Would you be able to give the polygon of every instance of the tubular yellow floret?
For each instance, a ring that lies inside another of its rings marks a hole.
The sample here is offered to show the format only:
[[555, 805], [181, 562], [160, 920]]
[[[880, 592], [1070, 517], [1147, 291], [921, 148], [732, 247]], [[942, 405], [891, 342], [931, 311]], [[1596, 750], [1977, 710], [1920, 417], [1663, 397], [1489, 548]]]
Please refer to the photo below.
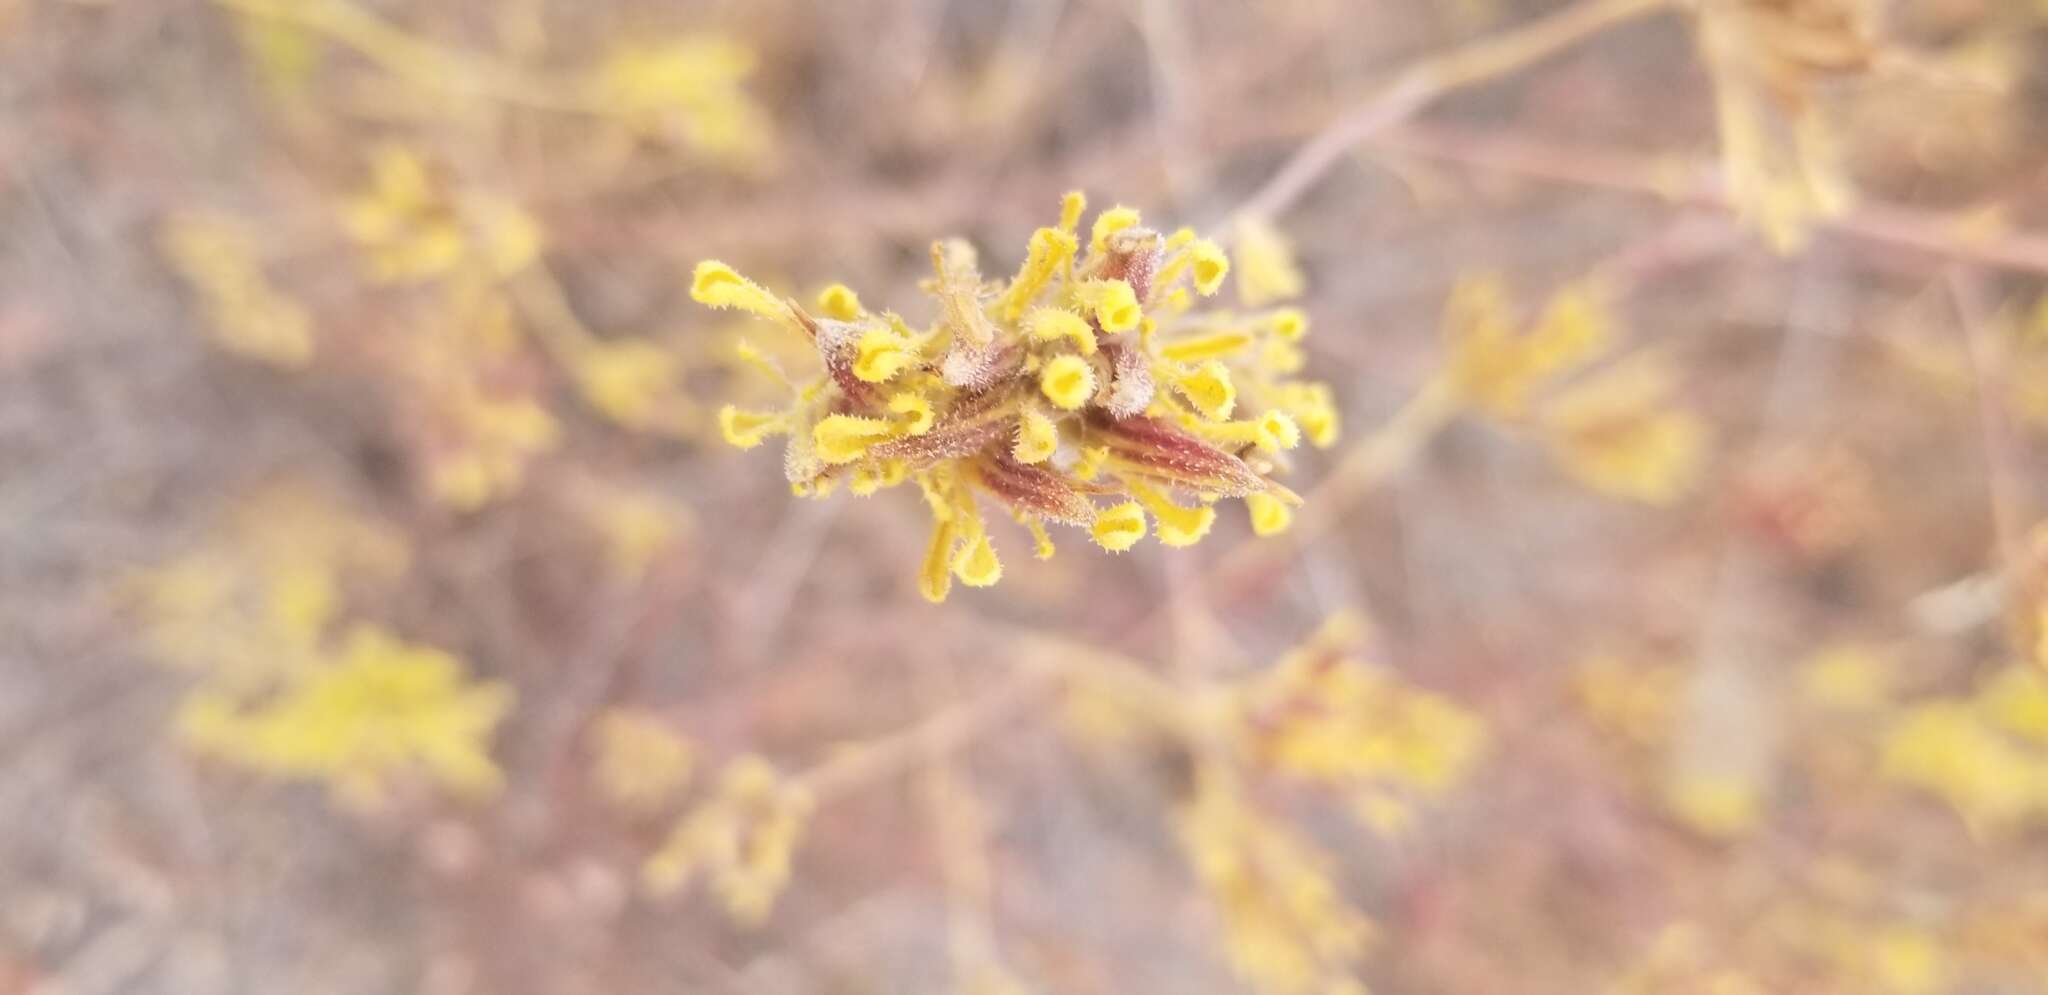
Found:
[[1139, 211], [1123, 206], [1117, 206], [1099, 213], [1091, 229], [1090, 250], [1092, 254], [1100, 254], [1106, 251], [1108, 238], [1117, 232], [1137, 225], [1141, 220]]
[[839, 464], [852, 462], [861, 458], [869, 447], [892, 436], [892, 425], [882, 420], [843, 414], [832, 414], [819, 421], [814, 428], [813, 439], [818, 457], [828, 463]]
[[1035, 408], [1027, 407], [1020, 415], [1017, 437], [1012, 448], [1013, 457], [1020, 463], [1031, 464], [1040, 463], [1052, 456], [1058, 445], [1058, 430], [1051, 418]]
[[955, 541], [955, 527], [949, 519], [937, 519], [933, 531], [924, 560], [919, 572], [919, 592], [929, 601], [935, 603], [943, 602], [950, 590], [952, 576], [951, 567], [951, 556]]
[[901, 417], [898, 426], [902, 435], [917, 436], [929, 431], [936, 420], [936, 411], [928, 398], [916, 393], [901, 393], [890, 398], [888, 405], [890, 411]]
[[1080, 218], [1085, 210], [1087, 201], [1085, 194], [1080, 191], [1071, 191], [1063, 196], [1059, 227], [1062, 231], [1072, 234], [1076, 232]]
[[1286, 385], [1279, 405], [1292, 415], [1310, 442], [1318, 448], [1327, 448], [1335, 443], [1339, 432], [1338, 419], [1333, 399], [1327, 386], [1320, 384], [1297, 383]]
[[1093, 355], [1097, 349], [1097, 343], [1091, 326], [1081, 316], [1063, 308], [1038, 307], [1025, 316], [1022, 325], [1027, 334], [1038, 342], [1071, 341], [1082, 355]]
[[1207, 534], [1215, 520], [1215, 509], [1207, 504], [1191, 508], [1177, 505], [1154, 489], [1132, 484], [1130, 491], [1144, 506], [1158, 523], [1157, 534], [1162, 544], [1177, 547], [1193, 545]]
[[733, 405], [726, 405], [721, 408], [718, 416], [721, 433], [728, 443], [742, 449], [752, 448], [759, 445], [770, 435], [786, 433], [789, 429], [787, 415], [779, 412], [753, 412], [740, 409]]
[[1172, 384], [1204, 417], [1214, 421], [1221, 421], [1228, 418], [1235, 406], [1236, 391], [1226, 367], [1218, 360], [1210, 359], [1189, 370], [1180, 373], [1173, 377]]
[[1055, 547], [1049, 534], [1041, 521], [1030, 516], [1019, 519], [1033, 537], [1034, 545], [1034, 554], [1037, 559], [1044, 560], [1050, 559], [1055, 553]]
[[1159, 351], [1161, 357], [1170, 361], [1187, 363], [1233, 355], [1249, 347], [1253, 340], [1249, 333], [1238, 330], [1228, 330], [1201, 335], [1164, 344]]
[[1043, 394], [1057, 407], [1070, 411], [1080, 409], [1095, 393], [1095, 377], [1093, 369], [1086, 360], [1074, 355], [1061, 355], [1050, 360], [1041, 372], [1040, 384]]
[[1147, 524], [1143, 508], [1135, 501], [1129, 501], [1098, 512], [1090, 530], [1093, 540], [1104, 549], [1114, 552], [1123, 552], [1133, 547], [1147, 533]]
[[818, 295], [817, 302], [820, 311], [828, 317], [840, 321], [853, 321], [860, 315], [861, 307], [858, 295], [844, 284], [834, 283], [823, 289]]
[[1293, 511], [1285, 502], [1267, 493], [1255, 492], [1244, 498], [1254, 533], [1262, 537], [1268, 537], [1282, 533], [1292, 524]]
[[1291, 449], [1299, 444], [1302, 436], [1301, 431], [1295, 420], [1283, 411], [1267, 411], [1255, 422], [1257, 428], [1256, 445], [1269, 452]]
[[1000, 310], [1005, 320], [1015, 321], [1072, 259], [1077, 249], [1076, 237], [1071, 232], [1053, 228], [1039, 228], [1032, 236], [1027, 247], [1027, 256], [1018, 274], [1001, 298]]
[[1268, 319], [1268, 327], [1283, 340], [1290, 342], [1299, 342], [1308, 331], [1308, 319], [1305, 313], [1295, 308], [1283, 308], [1274, 312]]
[[1201, 239], [1194, 242], [1188, 250], [1192, 260], [1194, 281], [1197, 292], [1203, 296], [1212, 296], [1220, 289], [1230, 270], [1230, 263], [1224, 251], [1215, 242], [1205, 239]]
[[857, 342], [857, 355], [852, 367], [855, 376], [862, 381], [873, 383], [885, 382], [915, 363], [916, 359], [907, 342], [889, 329], [878, 327], [864, 331]]
[[1114, 334], [1128, 331], [1138, 327], [1143, 318], [1142, 309], [1130, 285], [1121, 279], [1087, 281], [1076, 288], [1076, 294], [1094, 315], [1104, 332]]
[[706, 260], [699, 263], [694, 270], [691, 293], [693, 300], [714, 308], [743, 310], [769, 319], [782, 320], [789, 317], [788, 306], [770, 292], [742, 276], [726, 264], [715, 260]]
[[965, 584], [972, 587], [983, 587], [992, 586], [1000, 580], [1002, 573], [1001, 564], [986, 533], [979, 533], [961, 547], [954, 557], [952, 563], [953, 573]]

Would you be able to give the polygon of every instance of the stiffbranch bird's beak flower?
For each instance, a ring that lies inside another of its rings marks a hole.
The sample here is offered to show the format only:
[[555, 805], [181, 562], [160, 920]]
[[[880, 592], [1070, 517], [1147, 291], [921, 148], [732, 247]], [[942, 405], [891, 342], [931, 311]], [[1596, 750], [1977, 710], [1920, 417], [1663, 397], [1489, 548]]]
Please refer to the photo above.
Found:
[[1151, 531], [1166, 545], [1191, 545], [1212, 529], [1218, 500], [1244, 499], [1256, 532], [1265, 536], [1285, 529], [1300, 498], [1273, 479], [1302, 440], [1326, 447], [1337, 439], [1336, 415], [1327, 386], [1291, 378], [1303, 364], [1297, 344], [1308, 324], [1299, 309], [1197, 310], [1196, 301], [1219, 291], [1231, 266], [1221, 247], [1185, 229], [1167, 235], [1142, 226], [1138, 212], [1121, 206], [1099, 213], [1084, 240], [1079, 226], [1086, 200], [1077, 192], [1065, 197], [1059, 224], [1033, 233], [1015, 278], [985, 281], [972, 246], [954, 239], [932, 245], [933, 275], [922, 287], [938, 305], [936, 320], [920, 329], [892, 311], [870, 311], [853, 290], [835, 283], [820, 296], [814, 312], [751, 281], [720, 261], [704, 261], [694, 271], [692, 297], [710, 307], [745, 311], [813, 344], [824, 372], [807, 384], [793, 383], [789, 405], [777, 411], [722, 410], [719, 424], [729, 443], [749, 449], [772, 435], [786, 435], [785, 474], [799, 496], [823, 497], [842, 487], [860, 495], [911, 482], [919, 489], [933, 517], [933, 532], [918, 582], [926, 598], [942, 601], [955, 579], [972, 587], [994, 584], [1003, 571], [981, 509], [985, 498], [1007, 509], [1031, 534], [1039, 557], [1053, 553], [1048, 523], [1080, 527], [1108, 551], [1127, 550]]

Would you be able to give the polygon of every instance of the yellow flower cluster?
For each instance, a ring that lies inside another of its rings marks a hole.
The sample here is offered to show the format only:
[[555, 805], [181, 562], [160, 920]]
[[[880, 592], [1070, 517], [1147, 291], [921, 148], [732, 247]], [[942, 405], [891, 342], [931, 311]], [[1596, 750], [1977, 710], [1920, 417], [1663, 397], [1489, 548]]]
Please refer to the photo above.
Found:
[[1398, 831], [1408, 823], [1410, 795], [1436, 796], [1460, 781], [1477, 758], [1485, 740], [1485, 729], [1476, 717], [1440, 695], [1405, 685], [1389, 672], [1351, 659], [1343, 652], [1344, 626], [1339, 623], [1234, 689], [1237, 724], [1246, 751], [1272, 773], [1334, 788], [1347, 795], [1360, 822], [1380, 832]]
[[1827, 78], [1867, 74], [1877, 63], [1876, 5], [1862, 0], [1718, 0], [1700, 5], [1700, 43], [1713, 76], [1726, 191], [1746, 221], [1755, 226], [1778, 251], [1790, 252], [1803, 246], [1814, 223], [1844, 212], [1853, 202], [1834, 128], [1816, 105], [1816, 93]]
[[349, 200], [341, 216], [347, 233], [367, 252], [373, 277], [386, 282], [415, 282], [440, 277], [468, 265], [500, 277], [521, 270], [539, 254], [541, 231], [534, 219], [512, 202], [475, 191], [452, 189], [435, 179], [424, 160], [407, 148], [390, 144], [373, 150], [370, 187]]
[[672, 894], [688, 886], [700, 873], [732, 918], [749, 925], [761, 922], [789, 879], [792, 855], [815, 804], [808, 790], [781, 776], [765, 759], [745, 755], [728, 763], [709, 795], [681, 818], [657, 851], [642, 866], [642, 880], [649, 891], [658, 895]]
[[868, 310], [847, 287], [828, 287], [813, 312], [748, 280], [723, 263], [707, 260], [695, 270], [691, 294], [704, 305], [739, 310], [775, 323], [815, 347], [825, 372], [801, 387], [774, 369], [793, 394], [784, 410], [722, 409], [719, 422], [728, 441], [747, 449], [774, 435], [788, 436], [784, 468], [796, 494], [822, 497], [843, 486], [858, 495], [911, 482], [923, 493], [935, 526], [918, 585], [927, 599], [943, 600], [955, 579], [974, 587], [994, 584], [1002, 573], [978, 500], [991, 497], [1031, 531], [1039, 557], [1053, 553], [1047, 522], [1081, 527], [1109, 551], [1127, 550], [1151, 530], [1168, 546], [1192, 545], [1212, 528], [1218, 499], [1244, 498], [1257, 532], [1284, 530], [1297, 497], [1272, 479], [1301, 440], [1327, 447], [1337, 438], [1336, 412], [1327, 386], [1293, 378], [1303, 364], [1298, 344], [1308, 324], [1300, 311], [1287, 307], [1240, 313], [1195, 310], [1195, 300], [1218, 292], [1231, 268], [1221, 248], [1185, 229], [1166, 236], [1142, 226], [1137, 212], [1120, 206], [1098, 214], [1086, 236], [1078, 229], [1086, 201], [1076, 192], [1065, 199], [1059, 224], [1033, 233], [1019, 272], [1008, 281], [984, 281], [972, 247], [954, 240], [932, 246], [934, 276], [924, 285], [940, 314], [921, 329], [892, 312]]
[[236, 510], [222, 536], [202, 548], [138, 575], [129, 586], [142, 621], [144, 646], [164, 661], [192, 673], [198, 682], [178, 708], [177, 728], [188, 745], [213, 757], [273, 776], [324, 781], [345, 802], [375, 803], [397, 777], [416, 774], [451, 792], [474, 796], [496, 788], [500, 776], [488, 753], [488, 739], [512, 702], [509, 688], [467, 680], [459, 660], [439, 650], [407, 643], [375, 625], [354, 623], [337, 639], [347, 584], [389, 582], [404, 570], [406, 548], [379, 525], [353, 516], [307, 488], [279, 487], [255, 494]]
[[2014, 663], [1993, 674], [1972, 696], [1936, 699], [1914, 707], [1895, 720], [1884, 743], [1883, 770], [1887, 777], [1943, 799], [1975, 832], [1998, 832], [2041, 823], [2048, 815], [2048, 674], [2028, 663]]
[[610, 709], [594, 725], [594, 777], [599, 791], [609, 802], [632, 814], [660, 809], [688, 784], [694, 766], [695, 752], [690, 743], [653, 715], [631, 709]]
[[345, 586], [389, 583], [405, 570], [410, 555], [401, 538], [380, 524], [354, 515], [309, 486], [275, 485], [244, 497], [227, 515], [216, 536], [188, 553], [132, 575], [124, 587], [138, 614], [143, 645], [154, 657], [219, 687], [256, 692], [315, 665], [324, 653], [325, 640], [342, 613]]
[[725, 165], [740, 169], [759, 165], [771, 151], [771, 130], [765, 114], [741, 86], [755, 69], [754, 51], [737, 40], [720, 36], [699, 36], [671, 40], [656, 45], [636, 44], [617, 51], [599, 67], [590, 84], [593, 102], [624, 118], [635, 131], [647, 137], [677, 142]]
[[283, 368], [302, 368], [312, 357], [314, 346], [311, 318], [301, 304], [274, 288], [265, 276], [255, 241], [248, 231], [230, 220], [195, 214], [172, 217], [162, 234], [162, 249], [174, 269], [198, 292], [208, 319], [207, 329], [220, 348]]
[[1343, 899], [1330, 878], [1327, 857], [1308, 842], [1251, 808], [1231, 774], [1224, 770], [1206, 767], [1199, 772], [1195, 793], [1175, 820], [1188, 861], [1222, 919], [1220, 930], [1232, 968], [1262, 990], [1287, 995], [1359, 991], [1350, 975], [1373, 935], [1372, 923]]
[[179, 730], [188, 743], [205, 753], [272, 776], [326, 781], [342, 799], [363, 804], [380, 801], [393, 777], [417, 770], [445, 789], [471, 797], [496, 791], [502, 778], [488, 751], [490, 736], [511, 705], [513, 692], [502, 684], [468, 682], [458, 659], [436, 649], [406, 643], [375, 627], [362, 625], [351, 631], [331, 658], [275, 694], [252, 702], [232, 693], [202, 690], [189, 697], [179, 712]]
[[1651, 357], [1635, 357], [1580, 377], [1610, 353], [1614, 320], [1597, 287], [1581, 284], [1559, 290], [1530, 329], [1519, 331], [1507, 290], [1495, 277], [1473, 277], [1459, 283], [1445, 309], [1446, 386], [1458, 403], [1479, 414], [1531, 430], [1545, 443], [1560, 467], [1601, 494], [1662, 505], [1678, 499], [1697, 479], [1708, 435], [1700, 417], [1671, 405], [1674, 381], [1667, 367]]

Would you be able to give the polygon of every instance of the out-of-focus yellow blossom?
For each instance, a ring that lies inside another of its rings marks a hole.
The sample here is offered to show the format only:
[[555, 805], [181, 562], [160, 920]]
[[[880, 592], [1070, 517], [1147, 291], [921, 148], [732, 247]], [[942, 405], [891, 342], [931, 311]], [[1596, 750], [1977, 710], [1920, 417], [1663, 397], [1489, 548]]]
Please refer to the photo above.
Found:
[[[1238, 296], [1245, 305], [1254, 307], [1299, 297], [1305, 288], [1305, 280], [1297, 265], [1291, 243], [1277, 228], [1262, 220], [1250, 220], [1239, 224], [1236, 230], [1235, 252]], [[1213, 267], [1221, 254], [1198, 249], [1196, 259], [1198, 271], [1207, 260]], [[1212, 280], [1220, 282], [1224, 274], [1215, 272]], [[1232, 268], [1226, 263], [1221, 263], [1225, 270]]]
[[1669, 811], [1687, 826], [1703, 835], [1720, 839], [1728, 839], [1748, 834], [1756, 828], [1763, 816], [1763, 807], [1758, 786], [1748, 778], [1702, 771], [1688, 771], [1673, 775], [1665, 785], [1664, 800]]
[[228, 351], [283, 368], [301, 368], [311, 359], [314, 348], [311, 318], [303, 306], [273, 287], [265, 276], [254, 238], [243, 227], [227, 219], [197, 214], [173, 216], [162, 231], [162, 249], [174, 269], [198, 292], [207, 315], [207, 331], [215, 343]]
[[953, 239], [932, 246], [933, 276], [924, 286], [940, 313], [929, 328], [913, 328], [892, 312], [871, 312], [849, 288], [827, 292], [818, 317], [714, 260], [697, 265], [691, 295], [701, 303], [767, 320], [815, 348], [825, 372], [806, 384], [769, 372], [791, 399], [776, 412], [729, 406], [720, 412], [721, 432], [737, 446], [752, 447], [771, 435], [787, 435], [784, 467], [796, 494], [823, 498], [843, 484], [860, 495], [908, 482], [922, 491], [935, 521], [917, 587], [934, 601], [945, 596], [955, 578], [976, 587], [1000, 578], [1000, 560], [979, 506], [984, 496], [1009, 507], [1043, 557], [1052, 548], [1047, 522], [1081, 527], [1105, 549], [1127, 550], [1152, 529], [1168, 545], [1192, 544], [1210, 531], [1218, 499], [1257, 498], [1252, 513], [1263, 535], [1283, 528], [1298, 497], [1273, 480], [1301, 440], [1325, 447], [1337, 438], [1336, 408], [1326, 385], [1293, 379], [1300, 354], [1272, 352], [1300, 338], [1307, 324], [1298, 310], [1193, 313], [1187, 291], [1212, 292], [1229, 266], [1217, 248], [1186, 231], [1167, 237], [1142, 226], [1136, 210], [1115, 208], [1096, 218], [1081, 255], [1080, 224], [1086, 198], [1074, 193], [1063, 200], [1059, 226], [1036, 231], [1017, 276], [1007, 282], [983, 280], [972, 247]]
[[1443, 317], [1443, 334], [1447, 345], [1446, 378], [1462, 402], [1487, 415], [1511, 421], [1523, 417], [1536, 389], [1588, 365], [1607, 349], [1613, 337], [1613, 320], [1595, 287], [1573, 285], [1556, 293], [1537, 322], [1526, 331], [1519, 331], [1506, 285], [1494, 276], [1479, 276], [1462, 279], [1451, 294]]
[[1782, 253], [1802, 247], [1813, 224], [1844, 212], [1854, 200], [1841, 163], [1839, 139], [1817, 102], [1819, 87], [1830, 78], [1867, 74], [1876, 65], [1876, 5], [1857, 0], [1720, 0], [1700, 6], [1700, 43], [1713, 77], [1722, 148], [1723, 179], [1729, 196], [1743, 216]]
[[577, 510], [589, 529], [601, 540], [607, 563], [617, 577], [630, 582], [641, 581], [649, 568], [688, 534], [693, 522], [686, 510], [654, 494], [598, 484], [579, 488]]
[[1816, 654], [1803, 664], [1801, 680], [1806, 697], [1821, 706], [1839, 711], [1863, 712], [1881, 708], [1889, 702], [1895, 677], [1891, 661], [1868, 648], [1851, 645], [1828, 647]]
[[1633, 663], [1612, 655], [1600, 654], [1589, 657], [1574, 668], [1572, 686], [1579, 704], [1598, 728], [1622, 737], [1636, 747], [1657, 748], [1668, 742], [1676, 718], [1677, 700], [1685, 675], [1681, 668], [1667, 664], [1646, 665]]
[[753, 49], [738, 40], [719, 36], [698, 36], [650, 44], [637, 42], [621, 48], [606, 60], [589, 83], [594, 99], [609, 111], [623, 117], [645, 136], [677, 142], [733, 169], [760, 166], [773, 150], [773, 130], [766, 115], [742, 86], [757, 66]]
[[1316, 992], [1350, 974], [1354, 962], [1363, 955], [1374, 933], [1369, 921], [1345, 901], [1330, 878], [1325, 856], [1275, 821], [1253, 810], [1227, 772], [1209, 767], [1199, 771], [1195, 793], [1176, 817], [1182, 845], [1190, 864], [1220, 916], [1225, 950], [1236, 973], [1260, 989], [1285, 995]]
[[200, 677], [208, 686], [235, 692], [261, 690], [322, 660], [330, 627], [339, 617], [348, 584], [382, 584], [403, 573], [408, 561], [408, 548], [393, 531], [305, 485], [276, 485], [241, 499], [217, 534], [198, 549], [135, 575], [127, 586], [139, 613], [145, 647], [160, 659]]
[[535, 400], [518, 396], [497, 399], [465, 388], [435, 399], [453, 445], [431, 455], [428, 481], [433, 495], [457, 510], [472, 510], [516, 490], [524, 480], [526, 466], [532, 458], [555, 448], [560, 431], [552, 415]]
[[594, 409], [623, 426], [636, 429], [645, 429], [657, 424], [665, 402], [672, 400], [677, 387], [678, 366], [675, 354], [643, 339], [591, 343], [579, 350], [572, 362], [572, 370], [582, 396]]
[[349, 200], [342, 213], [343, 226], [368, 255], [372, 276], [387, 282], [418, 282], [445, 276], [467, 265], [501, 278], [531, 264], [540, 251], [541, 233], [538, 222], [512, 202], [473, 191], [457, 189], [438, 181], [418, 154], [399, 146], [382, 146], [372, 154], [370, 187]]
[[2040, 675], [2030, 665], [2014, 664], [1991, 676], [1973, 697], [1938, 698], [1910, 709], [1894, 722], [1885, 740], [1883, 771], [1889, 778], [1942, 798], [1976, 831], [1994, 833], [2038, 822], [2048, 814], [2048, 703]]
[[631, 814], [655, 811], [670, 803], [687, 784], [693, 771], [695, 754], [688, 741], [671, 730], [659, 717], [639, 710], [619, 708], [606, 711], [593, 727], [595, 781], [604, 798]]
[[229, 693], [201, 690], [185, 700], [178, 715], [179, 732], [189, 744], [208, 755], [274, 776], [325, 781], [343, 800], [370, 804], [382, 799], [392, 778], [414, 770], [458, 795], [481, 796], [496, 790], [502, 778], [488, 751], [490, 735], [511, 706], [512, 692], [502, 684], [469, 682], [458, 659], [440, 650], [404, 642], [375, 627], [360, 626], [347, 635], [335, 657], [273, 695], [251, 700]]
[[1706, 446], [1707, 429], [1699, 416], [1670, 406], [1671, 376], [1661, 364], [1637, 359], [1573, 386], [1544, 406], [1538, 423], [1556, 459], [1579, 480], [1602, 494], [1653, 504], [1668, 504], [1683, 495], [1697, 479]]
[[770, 764], [759, 757], [744, 756], [725, 766], [711, 795], [682, 817], [658, 850], [642, 865], [643, 884], [656, 895], [676, 893], [701, 874], [732, 918], [748, 926], [762, 921], [788, 880], [793, 852], [815, 804], [807, 789], [780, 776]]
[[1315, 643], [1293, 653], [1243, 692], [1258, 756], [1279, 773], [1337, 785], [1394, 786], [1435, 795], [1456, 784], [1476, 758], [1484, 742], [1484, 728], [1474, 716], [1439, 695], [1404, 685], [1389, 673], [1328, 652]]

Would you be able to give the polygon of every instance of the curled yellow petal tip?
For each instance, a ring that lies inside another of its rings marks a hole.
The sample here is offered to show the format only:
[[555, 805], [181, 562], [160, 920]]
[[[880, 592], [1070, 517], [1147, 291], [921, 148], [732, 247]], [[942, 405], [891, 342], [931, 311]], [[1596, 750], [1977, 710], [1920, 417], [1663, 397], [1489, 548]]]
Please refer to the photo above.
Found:
[[1001, 564], [987, 535], [982, 533], [960, 549], [952, 563], [954, 574], [965, 584], [972, 587], [985, 587], [995, 585], [1002, 576]]
[[1293, 512], [1287, 503], [1272, 495], [1261, 492], [1246, 495], [1244, 500], [1249, 513], [1252, 527], [1255, 534], [1261, 537], [1268, 537], [1284, 533], [1291, 525]]
[[1057, 449], [1058, 433], [1056, 424], [1044, 413], [1035, 409], [1027, 408], [1020, 417], [1017, 436], [1011, 453], [1018, 462], [1028, 464], [1040, 463], [1051, 457]]
[[916, 361], [908, 343], [886, 328], [872, 328], [863, 332], [857, 344], [857, 353], [852, 368], [857, 379], [871, 383], [884, 383]]
[[1227, 420], [1235, 406], [1236, 391], [1226, 367], [1219, 360], [1211, 359], [1174, 378], [1173, 385], [1204, 417], [1214, 421]]
[[1120, 279], [1088, 281], [1077, 288], [1077, 294], [1093, 314], [1104, 332], [1114, 334], [1138, 328], [1144, 316], [1142, 308], [1130, 284]]
[[861, 458], [869, 447], [890, 436], [891, 426], [882, 420], [843, 414], [834, 414], [820, 420], [813, 429], [813, 439], [818, 457], [829, 463], [838, 464], [852, 462]]
[[1147, 529], [1145, 514], [1141, 506], [1135, 501], [1128, 501], [1101, 511], [1097, 515], [1091, 528], [1091, 535], [1098, 545], [1112, 552], [1122, 552], [1131, 548], [1145, 536]]
[[826, 287], [819, 293], [817, 301], [820, 311], [832, 319], [842, 321], [854, 321], [861, 312], [861, 305], [857, 294], [843, 284], [835, 283]]
[[1087, 361], [1077, 356], [1061, 355], [1050, 360], [1041, 372], [1040, 384], [1043, 394], [1057, 407], [1070, 411], [1079, 409], [1094, 395], [1096, 383], [1094, 371]]
[[1140, 214], [1136, 209], [1122, 206], [1116, 206], [1101, 212], [1097, 217], [1091, 229], [1090, 246], [1092, 253], [1104, 253], [1109, 237], [1117, 232], [1138, 225], [1141, 219]]
[[721, 434], [728, 443], [742, 449], [752, 448], [761, 444], [767, 436], [788, 431], [787, 417], [780, 413], [749, 412], [729, 404], [721, 408], [718, 415]]
[[1029, 336], [1039, 342], [1071, 341], [1083, 355], [1093, 355], [1097, 349], [1097, 343], [1092, 329], [1085, 319], [1071, 311], [1061, 308], [1041, 307], [1033, 310], [1024, 318], [1023, 326]]
[[1309, 323], [1306, 314], [1297, 308], [1283, 308], [1273, 313], [1269, 320], [1269, 326], [1276, 335], [1289, 342], [1299, 342], [1308, 331]]
[[1229, 258], [1217, 244], [1205, 238], [1194, 242], [1190, 249], [1193, 260], [1193, 276], [1196, 289], [1201, 296], [1212, 296], [1220, 289], [1230, 270]]
[[698, 302], [717, 309], [738, 309], [764, 317], [780, 319], [788, 316], [788, 307], [770, 292], [742, 276], [725, 263], [715, 260], [704, 260], [697, 265], [693, 274], [691, 297]]

